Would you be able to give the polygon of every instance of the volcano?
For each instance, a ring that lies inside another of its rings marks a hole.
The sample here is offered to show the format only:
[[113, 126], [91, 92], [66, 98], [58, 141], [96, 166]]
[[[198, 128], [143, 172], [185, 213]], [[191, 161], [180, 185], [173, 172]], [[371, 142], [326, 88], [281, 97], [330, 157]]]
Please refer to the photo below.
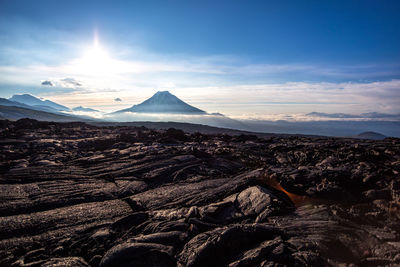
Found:
[[190, 105], [181, 100], [177, 97], [168, 91], [159, 91], [150, 98], [139, 104], [134, 105], [130, 108], [124, 109], [115, 112], [118, 113], [125, 112], [148, 113], [156, 113], [179, 114], [195, 114], [199, 115], [203, 114], [207, 114], [206, 112]]

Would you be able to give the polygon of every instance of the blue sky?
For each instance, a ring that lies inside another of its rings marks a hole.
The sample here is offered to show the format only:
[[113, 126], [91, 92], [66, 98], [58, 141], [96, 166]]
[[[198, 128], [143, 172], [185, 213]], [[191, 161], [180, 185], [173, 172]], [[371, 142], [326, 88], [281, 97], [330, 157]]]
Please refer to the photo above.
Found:
[[[164, 1], [10, 1], [0, 0], [0, 97], [8, 97], [14, 93], [30, 93], [57, 101], [71, 106], [82, 105], [106, 109], [117, 109], [137, 103], [159, 90], [169, 90], [186, 101], [211, 112], [217, 111], [238, 116], [260, 116], [266, 113], [292, 113], [316, 111], [332, 112], [343, 111], [354, 113], [375, 111], [400, 114], [400, 16], [400, 1]], [[52, 81], [52, 86], [40, 84], [45, 81]], [[120, 97], [123, 101], [113, 102], [114, 97]]]

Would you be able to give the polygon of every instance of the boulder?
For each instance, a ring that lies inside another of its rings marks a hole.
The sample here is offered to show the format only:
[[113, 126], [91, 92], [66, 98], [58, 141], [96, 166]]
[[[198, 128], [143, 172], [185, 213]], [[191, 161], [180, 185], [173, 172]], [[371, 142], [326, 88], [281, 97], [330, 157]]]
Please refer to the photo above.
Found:
[[100, 263], [99, 267], [128, 267], [132, 266], [143, 267], [169, 267], [176, 266], [175, 259], [171, 256], [172, 252], [172, 247], [151, 243], [143, 243], [127, 242], [115, 246], [110, 249], [103, 257]]
[[189, 241], [185, 246], [179, 256], [178, 266], [220, 266], [229, 263], [229, 262], [233, 256], [249, 247], [254, 246], [264, 240], [272, 239], [282, 233], [274, 227], [260, 224], [247, 224], [245, 225], [235, 225], [227, 227], [217, 228], [213, 230], [199, 234]]

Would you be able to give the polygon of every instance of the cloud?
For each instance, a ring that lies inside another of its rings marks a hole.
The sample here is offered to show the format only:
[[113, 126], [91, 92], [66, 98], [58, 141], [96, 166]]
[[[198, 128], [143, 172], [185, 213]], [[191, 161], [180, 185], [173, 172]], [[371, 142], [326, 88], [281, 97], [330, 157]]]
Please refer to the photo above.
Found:
[[66, 88], [75, 87], [81, 87], [82, 85], [82, 83], [78, 81], [73, 78], [65, 78], [60, 80], [60, 85], [63, 87], [68, 87]]
[[114, 101], [117, 102], [122, 102], [122, 99], [120, 98], [115, 98]]
[[56, 85], [52, 82], [53, 81], [47, 80], [44, 81], [43, 82], [42, 80], [41, 85], [46, 86], [51, 86], [52, 87]]

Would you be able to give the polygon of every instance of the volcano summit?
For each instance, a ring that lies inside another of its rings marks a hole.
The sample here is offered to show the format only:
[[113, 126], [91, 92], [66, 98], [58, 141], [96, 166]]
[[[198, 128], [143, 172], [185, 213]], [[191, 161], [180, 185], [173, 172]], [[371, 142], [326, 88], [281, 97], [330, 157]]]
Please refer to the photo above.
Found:
[[202, 114], [206, 114], [206, 112], [190, 105], [181, 100], [177, 97], [168, 91], [159, 91], [150, 98], [139, 104], [134, 105], [130, 108], [124, 109], [115, 112], [117, 113], [126, 112], [149, 113], [161, 113], [184, 114], [196, 114], [200, 115]]

